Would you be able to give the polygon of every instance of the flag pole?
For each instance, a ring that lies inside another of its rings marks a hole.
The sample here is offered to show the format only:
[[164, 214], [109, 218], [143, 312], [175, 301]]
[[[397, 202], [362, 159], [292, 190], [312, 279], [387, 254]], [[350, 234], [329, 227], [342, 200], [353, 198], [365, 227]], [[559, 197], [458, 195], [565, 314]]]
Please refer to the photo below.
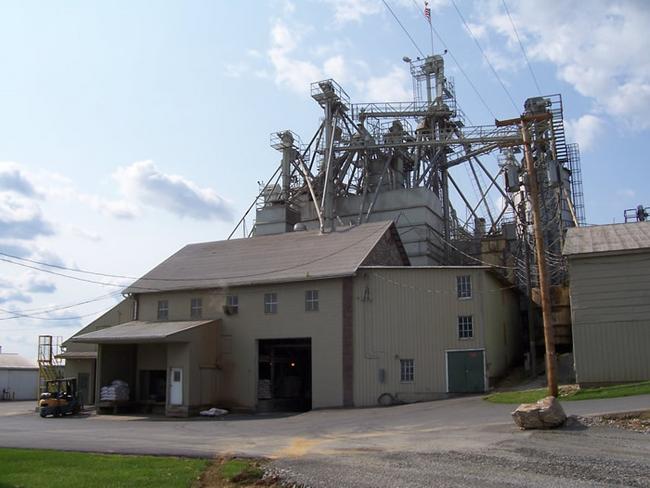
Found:
[[431, 10], [429, 7], [428, 1], [424, 1], [424, 16], [427, 21], [429, 24], [430, 31], [431, 51], [431, 56], [435, 55], [434, 54], [434, 50], [433, 31], [431, 19]]

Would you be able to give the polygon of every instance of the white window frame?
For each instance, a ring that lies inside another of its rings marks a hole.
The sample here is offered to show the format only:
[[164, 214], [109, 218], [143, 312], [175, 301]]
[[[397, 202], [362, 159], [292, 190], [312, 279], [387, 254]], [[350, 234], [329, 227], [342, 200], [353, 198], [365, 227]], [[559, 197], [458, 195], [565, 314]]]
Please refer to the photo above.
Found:
[[191, 298], [190, 309], [190, 314], [191, 318], [202, 318], [202, 298], [198, 297], [194, 297], [196, 298]]
[[157, 320], [169, 320], [169, 304], [168, 300], [158, 300], [157, 309]]
[[461, 300], [467, 300], [472, 298], [472, 284], [471, 275], [458, 275], [456, 280], [457, 288], [457, 298]]
[[315, 312], [319, 311], [319, 290], [305, 290], [305, 311], [310, 312]]
[[237, 314], [239, 310], [239, 306], [238, 295], [226, 295], [226, 305], [229, 309], [231, 314]]
[[278, 297], [276, 292], [264, 293], [264, 314], [276, 314], [278, 310]]
[[[473, 317], [472, 315], [459, 315], [457, 322], [457, 336], [459, 340], [470, 340], [474, 338]], [[469, 330], [469, 335], [466, 334]]]
[[400, 359], [400, 383], [414, 383], [414, 359], [409, 358]]

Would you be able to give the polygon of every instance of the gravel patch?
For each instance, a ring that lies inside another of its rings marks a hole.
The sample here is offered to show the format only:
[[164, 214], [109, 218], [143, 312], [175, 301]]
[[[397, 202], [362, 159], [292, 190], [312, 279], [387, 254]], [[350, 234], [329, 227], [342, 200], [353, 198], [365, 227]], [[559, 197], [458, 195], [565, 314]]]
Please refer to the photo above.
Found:
[[598, 426], [588, 429], [581, 422], [573, 421], [564, 429], [553, 431], [541, 431], [497, 444], [489, 449], [473, 450], [442, 450], [430, 452], [392, 452], [388, 451], [342, 452], [335, 455], [317, 455], [273, 461], [269, 468], [289, 486], [310, 488], [333, 487], [442, 487], [578, 487], [650, 487], [650, 444], [646, 435]]

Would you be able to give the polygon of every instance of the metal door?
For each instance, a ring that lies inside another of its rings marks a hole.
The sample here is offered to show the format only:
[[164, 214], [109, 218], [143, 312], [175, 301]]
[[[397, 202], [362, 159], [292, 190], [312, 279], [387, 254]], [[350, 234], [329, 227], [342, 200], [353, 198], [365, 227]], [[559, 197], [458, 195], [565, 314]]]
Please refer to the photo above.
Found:
[[89, 373], [78, 373], [78, 377], [77, 380], [78, 384], [77, 386], [78, 390], [78, 394], [80, 401], [84, 404], [91, 404], [89, 395], [90, 391], [90, 377]]
[[470, 393], [485, 392], [484, 350], [468, 350], [466, 351], [447, 351], [447, 358], [448, 382], [448, 391], [451, 393]]
[[170, 394], [169, 405], [183, 405], [183, 395], [182, 372], [182, 368], [171, 368], [170, 377], [171, 375], [170, 388]]

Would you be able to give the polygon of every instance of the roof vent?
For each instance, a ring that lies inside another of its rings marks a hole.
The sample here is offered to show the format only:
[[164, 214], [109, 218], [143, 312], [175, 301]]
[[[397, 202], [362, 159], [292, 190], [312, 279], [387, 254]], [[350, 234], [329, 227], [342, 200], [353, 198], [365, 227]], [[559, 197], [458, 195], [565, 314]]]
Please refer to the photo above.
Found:
[[302, 222], [297, 222], [299, 223], [294, 224], [293, 229], [294, 232], [304, 231], [308, 230], [307, 229], [306, 225]]

